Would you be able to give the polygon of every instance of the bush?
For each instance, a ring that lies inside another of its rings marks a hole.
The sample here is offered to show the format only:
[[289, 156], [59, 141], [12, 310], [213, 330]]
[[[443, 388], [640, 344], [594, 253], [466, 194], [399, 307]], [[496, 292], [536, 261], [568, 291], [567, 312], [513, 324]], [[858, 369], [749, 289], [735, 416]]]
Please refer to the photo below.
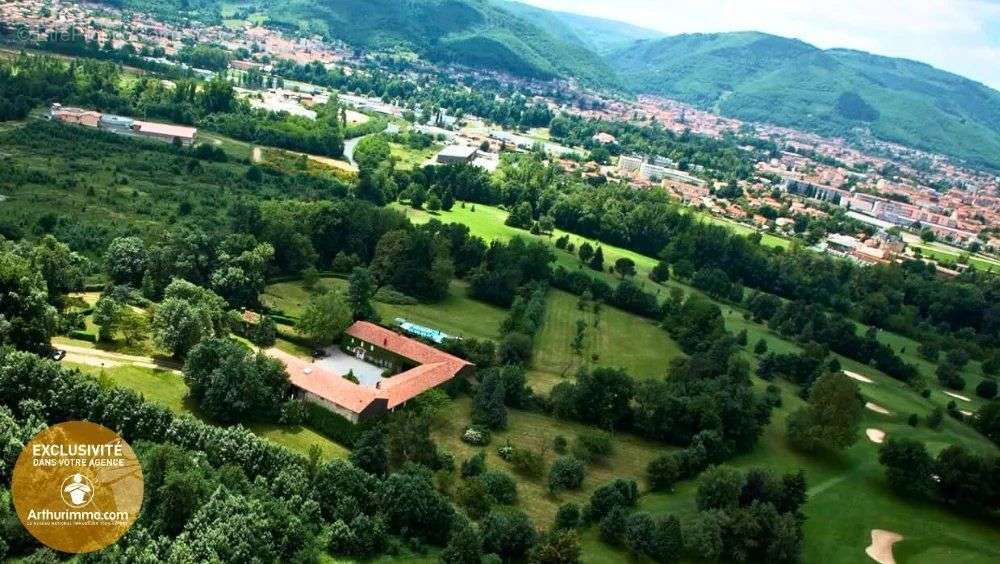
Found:
[[485, 451], [481, 451], [462, 462], [460, 470], [461, 476], [464, 478], [468, 478], [477, 476], [483, 473], [486, 468], [485, 455]]
[[600, 487], [592, 494], [587, 510], [587, 519], [592, 522], [601, 520], [614, 507], [623, 507], [630, 508], [635, 506], [638, 498], [638, 486], [633, 480], [617, 479]]
[[655, 491], [670, 491], [681, 477], [681, 462], [676, 453], [670, 453], [658, 457], [650, 462], [647, 467], [647, 475], [651, 488]]
[[574, 490], [581, 487], [585, 474], [585, 468], [583, 463], [575, 457], [569, 456], [561, 456], [555, 460], [550, 469], [548, 487], [550, 492], [555, 493], [564, 490]]
[[983, 379], [977, 386], [975, 391], [978, 396], [985, 399], [992, 399], [997, 396], [998, 388], [996, 380], [990, 379]]
[[566, 503], [559, 507], [555, 516], [554, 527], [563, 529], [574, 528], [580, 525], [581, 519], [581, 512], [579, 506], [574, 503]]
[[514, 458], [515, 450], [514, 448], [509, 442], [504, 445], [498, 448], [497, 453], [500, 458], [506, 461], [510, 461]]
[[97, 335], [86, 331], [78, 330], [74, 330], [69, 333], [68, 336], [73, 339], [85, 341], [93, 343], [97, 343]]
[[564, 454], [567, 450], [568, 442], [566, 438], [561, 435], [557, 435], [553, 440], [553, 445], [554, 451], [558, 454]]
[[471, 426], [465, 430], [462, 436], [462, 441], [475, 446], [484, 446], [488, 445], [491, 439], [491, 434], [488, 429], [480, 426]]
[[610, 434], [600, 431], [588, 431], [577, 436], [573, 451], [574, 456], [585, 461], [603, 460], [612, 454], [614, 449], [613, 442]]
[[541, 453], [528, 449], [519, 449], [515, 449], [509, 461], [517, 472], [531, 479], [537, 479], [543, 477], [545, 470], [545, 463], [544, 458]]
[[599, 520], [599, 530], [601, 539], [610, 544], [616, 545], [620, 543], [623, 537], [628, 517], [628, 513], [625, 507], [619, 506], [614, 506]]
[[537, 532], [527, 515], [520, 511], [500, 512], [493, 511], [482, 520], [480, 526], [483, 542], [483, 552], [496, 554], [506, 561], [522, 558], [531, 548], [537, 540]]
[[479, 476], [487, 492], [498, 502], [502, 504], [511, 505], [516, 503], [518, 498], [516, 481], [509, 475], [503, 472], [495, 470], [487, 470]]

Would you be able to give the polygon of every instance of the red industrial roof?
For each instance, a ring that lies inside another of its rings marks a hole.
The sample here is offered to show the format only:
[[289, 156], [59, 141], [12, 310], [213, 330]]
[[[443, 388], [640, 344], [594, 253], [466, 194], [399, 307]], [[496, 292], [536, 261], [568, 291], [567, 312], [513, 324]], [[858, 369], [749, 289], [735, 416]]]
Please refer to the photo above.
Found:
[[142, 121], [135, 121], [134, 126], [136, 130], [142, 133], [146, 133], [183, 138], [193, 139], [198, 129], [189, 127]]
[[428, 390], [450, 380], [471, 363], [435, 348], [372, 323], [359, 321], [347, 329], [346, 334], [415, 362], [419, 366], [382, 380], [379, 388], [352, 383], [330, 369], [273, 348], [269, 350], [268, 354], [284, 363], [294, 386], [357, 413], [361, 412], [376, 399], [386, 399], [389, 410]]

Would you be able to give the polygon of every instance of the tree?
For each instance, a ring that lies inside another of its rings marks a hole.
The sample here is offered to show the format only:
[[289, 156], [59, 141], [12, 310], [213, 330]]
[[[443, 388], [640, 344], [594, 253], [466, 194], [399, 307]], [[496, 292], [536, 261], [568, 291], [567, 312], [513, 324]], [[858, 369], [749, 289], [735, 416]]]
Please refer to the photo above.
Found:
[[890, 437], [879, 449], [878, 458], [880, 463], [885, 466], [886, 478], [891, 488], [902, 495], [917, 498], [924, 498], [930, 493], [932, 485], [931, 476], [933, 469], [933, 461], [922, 443], [911, 439]]
[[542, 537], [531, 551], [529, 558], [530, 564], [576, 564], [580, 562], [581, 549], [578, 534], [572, 530], [555, 530]]
[[493, 430], [501, 430], [507, 427], [507, 411], [504, 403], [506, 394], [505, 386], [501, 376], [496, 370], [491, 370], [484, 375], [476, 391], [472, 408], [472, 421], [477, 424], [484, 425]]
[[587, 264], [594, 255], [594, 248], [590, 243], [585, 241], [580, 246], [578, 250], [578, 255], [581, 261]]
[[827, 373], [815, 381], [810, 391], [808, 405], [798, 410], [789, 416], [787, 427], [788, 438], [792, 444], [804, 450], [813, 451], [824, 449], [841, 450], [855, 443], [859, 436], [859, 425], [863, 411], [863, 405], [857, 383], [842, 373]]
[[44, 235], [30, 251], [30, 260], [32, 267], [40, 273], [45, 281], [50, 303], [57, 307], [61, 307], [63, 303], [63, 296], [67, 293], [81, 289], [83, 285], [83, 280], [88, 261], [77, 253], [71, 251], [68, 246], [60, 242], [53, 235]]
[[696, 502], [699, 510], [704, 511], [714, 509], [720, 509], [725, 510], [734, 508], [739, 505], [740, 497], [744, 482], [744, 478], [741, 472], [729, 466], [721, 465], [709, 469], [702, 478], [696, 494]]
[[765, 354], [768, 350], [768, 346], [767, 342], [764, 338], [760, 338], [757, 342], [754, 349], [754, 353], [759, 356]]
[[482, 539], [474, 526], [466, 520], [460, 520], [453, 528], [447, 545], [441, 554], [441, 561], [446, 564], [480, 564], [482, 556]]
[[996, 444], [1000, 446], [1000, 400], [994, 399], [979, 409], [973, 421], [974, 427]]
[[630, 515], [626, 521], [623, 537], [624, 545], [633, 553], [637, 555], [646, 555], [653, 554], [655, 550], [656, 534], [656, 523], [649, 513], [643, 511], [639, 511]]
[[369, 270], [363, 267], [356, 267], [351, 273], [348, 280], [349, 285], [347, 296], [347, 302], [355, 319], [375, 322], [379, 321], [379, 316], [371, 302], [375, 293], [374, 281]]
[[144, 340], [149, 333], [150, 328], [150, 324], [149, 320], [145, 314], [130, 307], [126, 307], [122, 312], [119, 324], [119, 328], [127, 345], [131, 346]]
[[145, 245], [139, 237], [120, 237], [113, 240], [109, 245], [105, 253], [105, 269], [112, 282], [116, 284], [126, 284], [136, 288], [140, 286], [149, 256]]
[[514, 505], [517, 501], [517, 483], [509, 474], [496, 470], [485, 470], [479, 477], [489, 495], [499, 503], [507, 505]]
[[604, 257], [602, 247], [598, 246], [595, 251], [588, 263], [588, 266], [593, 270], [597, 271], [602, 272], [604, 268]]
[[339, 340], [346, 329], [350, 326], [352, 319], [352, 312], [341, 296], [334, 292], [328, 292], [311, 298], [299, 320], [297, 328], [317, 346], [327, 346]]
[[282, 404], [289, 398], [290, 386], [284, 367], [280, 362], [261, 353], [253, 353], [243, 346], [229, 339], [209, 339], [192, 348], [185, 362], [183, 372], [190, 396], [203, 412], [214, 420], [225, 423], [235, 423], [241, 421], [277, 422]]
[[501, 512], [493, 511], [482, 520], [480, 527], [483, 540], [483, 552], [497, 554], [505, 561], [515, 560], [524, 557], [537, 541], [538, 534], [527, 515], [518, 510]]
[[650, 555], [656, 562], [663, 563], [669, 563], [678, 560], [683, 549], [683, 539], [681, 525], [678, 519], [672, 515], [657, 520], [653, 540], [653, 549]]
[[579, 526], [581, 518], [581, 512], [579, 506], [574, 503], [566, 503], [558, 507], [555, 517], [554, 527], [561, 529], [570, 529]]
[[116, 334], [119, 330], [122, 323], [122, 319], [124, 312], [128, 306], [107, 295], [102, 295], [97, 301], [94, 306], [93, 323], [99, 327], [98, 336], [98, 340], [104, 342], [110, 342], [114, 340]]
[[373, 135], [362, 138], [355, 148], [353, 157], [360, 170], [367, 173], [375, 171], [382, 163], [388, 161], [391, 156], [390, 146], [386, 138], [382, 135]]
[[38, 353], [44, 353], [50, 348], [50, 338], [55, 329], [57, 312], [49, 303], [45, 282], [41, 274], [30, 266], [28, 261], [12, 252], [0, 248], [0, 287], [4, 297], [0, 301], [0, 345], [13, 347], [19, 350]]
[[176, 298], [170, 298], [164, 300], [155, 310], [152, 325], [156, 341], [162, 347], [172, 353], [175, 358], [182, 358], [197, 344], [202, 340], [214, 336], [214, 330], [210, 321], [198, 305]]
[[[421, 538], [429, 542], [440, 545], [446, 542], [455, 516], [455, 512], [448, 500], [436, 491], [429, 477], [416, 473], [395, 473], [386, 478], [378, 492], [376, 502], [390, 530], [396, 533]], [[484, 547], [491, 552], [497, 552], [491, 547], [486, 547], [484, 527]]]
[[989, 378], [985, 378], [977, 385], [976, 390], [977, 397], [978, 396], [985, 399], [992, 399], [997, 396], [998, 388], [996, 380]]
[[615, 261], [615, 265], [614, 266], [615, 270], [622, 278], [634, 276], [636, 273], [636, 266], [634, 261], [626, 257], [621, 257]]
[[585, 468], [583, 463], [574, 457], [570, 456], [561, 456], [554, 461], [550, 469], [548, 484], [549, 491], [554, 494], [563, 490], [578, 489], [582, 484], [585, 473]]
[[520, 202], [511, 212], [505, 221], [506, 225], [523, 229], [528, 229], [534, 224], [533, 211], [530, 203], [526, 202]]
[[572, 349], [576, 355], [580, 356], [582, 353], [586, 330], [587, 325], [585, 321], [579, 318], [576, 323], [575, 335], [571, 344]]
[[386, 438], [381, 428], [368, 429], [360, 435], [354, 444], [349, 458], [352, 464], [369, 473], [376, 476], [385, 476], [388, 471], [388, 461], [389, 457]]

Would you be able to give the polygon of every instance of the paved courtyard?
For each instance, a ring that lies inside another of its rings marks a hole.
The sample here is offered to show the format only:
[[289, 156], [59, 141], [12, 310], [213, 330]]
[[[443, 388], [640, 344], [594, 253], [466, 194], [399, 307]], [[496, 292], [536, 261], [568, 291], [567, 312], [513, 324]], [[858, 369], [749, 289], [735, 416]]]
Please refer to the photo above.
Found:
[[368, 363], [342, 351], [338, 347], [334, 346], [326, 349], [328, 356], [321, 359], [317, 359], [316, 363], [341, 375], [345, 375], [351, 370], [361, 385], [373, 387], [383, 379], [381, 375], [383, 371], [381, 367]]

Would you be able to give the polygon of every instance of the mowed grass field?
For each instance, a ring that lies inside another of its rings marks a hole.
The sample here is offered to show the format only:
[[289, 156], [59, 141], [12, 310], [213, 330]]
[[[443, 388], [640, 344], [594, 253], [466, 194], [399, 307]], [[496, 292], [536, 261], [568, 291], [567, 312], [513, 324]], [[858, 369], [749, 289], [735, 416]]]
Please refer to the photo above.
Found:
[[[204, 420], [197, 412], [196, 408], [185, 399], [188, 391], [182, 376], [173, 372], [127, 365], [110, 368], [98, 368], [90, 366], [65, 363], [70, 367], [79, 369], [83, 373], [91, 375], [110, 385], [128, 388], [140, 393], [149, 401], [162, 405], [177, 414], [188, 414]], [[311, 445], [318, 445], [324, 459], [345, 458], [349, 452], [346, 448], [304, 426], [293, 427], [267, 424], [254, 424], [247, 427], [256, 434], [300, 454], [307, 456]]]
[[[453, 280], [449, 289], [449, 293], [443, 300], [432, 303], [402, 304], [374, 303], [383, 324], [391, 325], [397, 317], [436, 329], [457, 337], [498, 340], [500, 325], [508, 313], [504, 309], [467, 297], [467, 286], [463, 281]], [[297, 317], [301, 315], [309, 301], [317, 291], [331, 291], [346, 293], [347, 281], [339, 278], [322, 278], [312, 292], [305, 289], [300, 281], [272, 284], [267, 287], [261, 298], [265, 305], [281, 310], [286, 316]]]
[[[643, 379], [665, 376], [670, 360], [682, 354], [677, 344], [654, 322], [603, 304], [596, 315], [590, 303], [582, 310], [578, 307], [579, 298], [561, 290], [553, 290], [548, 293], [546, 312], [543, 325], [535, 339], [535, 352], [528, 381], [536, 391], [546, 393], [554, 386], [565, 379], [571, 380], [579, 368], [594, 366], [621, 368], [636, 378]], [[581, 354], [577, 355], [572, 347], [578, 320], [584, 320], [586, 327]]]

